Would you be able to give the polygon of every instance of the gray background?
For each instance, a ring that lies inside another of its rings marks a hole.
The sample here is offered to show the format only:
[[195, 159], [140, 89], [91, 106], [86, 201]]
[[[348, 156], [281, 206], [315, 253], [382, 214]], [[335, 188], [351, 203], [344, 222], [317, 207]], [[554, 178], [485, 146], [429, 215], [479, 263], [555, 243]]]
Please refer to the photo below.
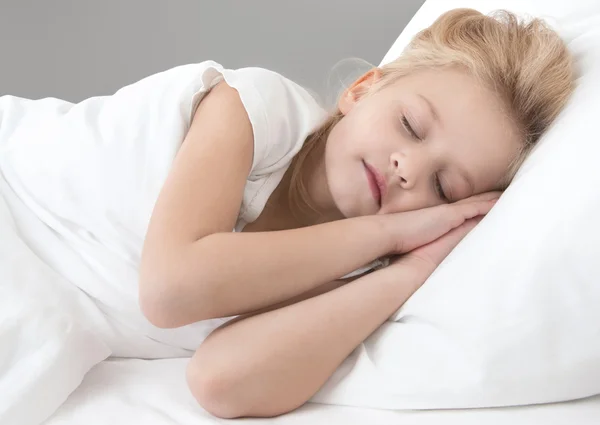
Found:
[[274, 70], [321, 95], [322, 100], [327, 101], [335, 87], [336, 74], [357, 68], [351, 60], [333, 67], [345, 58], [361, 58], [376, 65], [424, 0], [124, 0], [0, 0], [0, 95], [9, 94], [36, 99], [49, 96], [75, 101], [96, 95], [111, 94], [119, 88], [153, 73], [181, 64], [213, 59], [228, 68], [259, 66]]

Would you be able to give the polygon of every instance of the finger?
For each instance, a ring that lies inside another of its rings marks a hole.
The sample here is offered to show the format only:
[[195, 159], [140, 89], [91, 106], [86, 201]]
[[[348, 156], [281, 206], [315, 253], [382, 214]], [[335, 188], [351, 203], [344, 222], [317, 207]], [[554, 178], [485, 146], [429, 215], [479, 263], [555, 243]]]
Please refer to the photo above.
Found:
[[[495, 198], [494, 200], [482, 201], [465, 204], [456, 205], [457, 213], [462, 221], [466, 220], [471, 219], [478, 216], [482, 216], [487, 214], [495, 204], [497, 201]], [[458, 225], [462, 223], [457, 223]]]
[[459, 226], [453, 229], [440, 238], [445, 240], [443, 244], [449, 247], [450, 250], [454, 248], [468, 233], [476, 227], [483, 218], [483, 216], [479, 216], [468, 220]]
[[481, 216], [466, 221], [460, 226], [454, 229], [444, 236], [447, 240], [448, 245], [453, 247], [457, 245], [469, 232], [479, 224], [483, 217]]
[[449, 252], [479, 223], [479, 220], [473, 219], [467, 221], [460, 226], [454, 229], [445, 235], [440, 242], [440, 247], [445, 251]]
[[502, 192], [498, 191], [494, 191], [492, 192], [488, 192], [466, 198], [456, 202], [453, 204], [463, 204], [482, 201], [489, 201], [497, 199], [501, 196]]
[[407, 258], [417, 258], [421, 264], [430, 265], [434, 268], [438, 266], [446, 257], [461, 241], [481, 220], [484, 217], [480, 216], [476, 218], [468, 220], [461, 225], [457, 227], [438, 239], [409, 253]]
[[484, 217], [483, 214], [468, 220], [463, 223], [462, 228], [462, 230], [466, 233], [467, 233], [475, 227], [482, 221]]

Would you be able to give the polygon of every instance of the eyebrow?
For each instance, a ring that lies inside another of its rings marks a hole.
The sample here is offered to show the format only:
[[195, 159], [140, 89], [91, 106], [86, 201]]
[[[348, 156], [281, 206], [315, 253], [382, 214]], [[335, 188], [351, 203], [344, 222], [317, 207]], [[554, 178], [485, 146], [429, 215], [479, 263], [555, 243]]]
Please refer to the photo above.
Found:
[[434, 118], [434, 120], [439, 121], [440, 121], [439, 114], [438, 114], [436, 109], [429, 99], [424, 96], [420, 94], [418, 94], [418, 98], [419, 97], [424, 101], [425, 101], [429, 108]]

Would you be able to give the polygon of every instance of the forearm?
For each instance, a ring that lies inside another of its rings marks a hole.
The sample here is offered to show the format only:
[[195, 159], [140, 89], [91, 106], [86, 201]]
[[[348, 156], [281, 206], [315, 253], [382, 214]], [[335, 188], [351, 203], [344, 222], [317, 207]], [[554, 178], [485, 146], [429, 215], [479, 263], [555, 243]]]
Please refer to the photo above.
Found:
[[422, 283], [426, 277], [412, 272], [413, 268], [395, 266], [369, 274], [329, 292], [280, 309], [249, 317], [215, 331], [198, 349], [188, 371], [189, 384], [198, 401], [208, 410], [219, 416], [272, 416], [292, 410], [305, 402], [319, 389], [354, 348], [395, 312]]
[[390, 252], [389, 236], [376, 216], [344, 220], [292, 230], [250, 233], [219, 233], [210, 235], [182, 249], [173, 260], [170, 277], [175, 286], [171, 292], [170, 310], [179, 317], [173, 317], [174, 323], [185, 324], [211, 317], [231, 316], [253, 311], [283, 301], [310, 290], [322, 284], [336, 279]]

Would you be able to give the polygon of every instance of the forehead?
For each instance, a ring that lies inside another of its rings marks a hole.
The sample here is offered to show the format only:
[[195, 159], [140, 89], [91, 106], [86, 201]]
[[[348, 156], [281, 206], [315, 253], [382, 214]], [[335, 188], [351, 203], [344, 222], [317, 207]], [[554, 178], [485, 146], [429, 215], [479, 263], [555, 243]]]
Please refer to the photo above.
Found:
[[[401, 93], [403, 107], [409, 109], [427, 130], [427, 141], [431, 143], [445, 162], [452, 166], [461, 167], [473, 177], [476, 192], [494, 189], [500, 179], [504, 177], [510, 164], [517, 154], [521, 143], [517, 127], [510, 118], [499, 96], [487, 88], [474, 77], [465, 71], [454, 68], [435, 70], [425, 70], [414, 73], [400, 79], [389, 88], [388, 95], [395, 96], [392, 92]], [[432, 114], [428, 101], [435, 111], [437, 118]]]

